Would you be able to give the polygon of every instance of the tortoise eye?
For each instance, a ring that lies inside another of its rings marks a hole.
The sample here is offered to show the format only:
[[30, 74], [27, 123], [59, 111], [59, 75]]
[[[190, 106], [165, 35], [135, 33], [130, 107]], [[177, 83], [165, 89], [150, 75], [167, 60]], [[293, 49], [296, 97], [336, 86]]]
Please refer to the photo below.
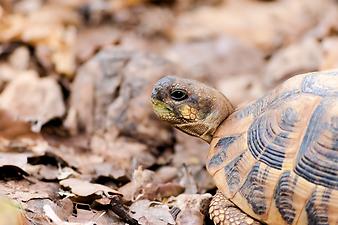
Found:
[[176, 101], [181, 101], [187, 98], [188, 96], [187, 92], [181, 89], [176, 89], [178, 90], [173, 90], [170, 94], [171, 98]]

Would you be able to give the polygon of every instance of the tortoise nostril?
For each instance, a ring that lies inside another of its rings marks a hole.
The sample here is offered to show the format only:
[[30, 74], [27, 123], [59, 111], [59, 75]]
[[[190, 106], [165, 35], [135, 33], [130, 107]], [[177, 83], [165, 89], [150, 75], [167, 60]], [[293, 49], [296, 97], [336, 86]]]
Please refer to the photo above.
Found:
[[156, 98], [157, 94], [157, 92], [155, 88], [154, 87], [151, 94], [151, 98], [154, 98], [152, 99]]
[[159, 100], [162, 100], [160, 99], [161, 93], [160, 94], [161, 90], [159, 87], [158, 87], [154, 87], [151, 94], [151, 98]]

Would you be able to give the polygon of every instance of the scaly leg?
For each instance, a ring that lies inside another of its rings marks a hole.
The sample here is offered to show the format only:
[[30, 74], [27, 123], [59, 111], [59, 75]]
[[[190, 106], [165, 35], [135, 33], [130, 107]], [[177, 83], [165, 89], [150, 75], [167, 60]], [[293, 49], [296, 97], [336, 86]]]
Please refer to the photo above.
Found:
[[223, 195], [220, 191], [217, 191], [210, 204], [209, 210], [210, 218], [217, 225], [260, 225], [261, 223], [255, 220], [243, 212]]

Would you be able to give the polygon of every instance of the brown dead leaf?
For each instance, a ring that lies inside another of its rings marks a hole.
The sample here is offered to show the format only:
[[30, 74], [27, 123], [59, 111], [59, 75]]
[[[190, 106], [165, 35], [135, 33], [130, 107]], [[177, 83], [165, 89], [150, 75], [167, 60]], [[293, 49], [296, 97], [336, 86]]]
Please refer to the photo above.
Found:
[[[0, 29], [1, 33], [0, 37], [0, 41], [19, 41], [31, 44], [31, 45], [36, 46], [42, 45], [46, 47], [50, 53], [50, 62], [52, 62], [57, 72], [71, 77], [75, 71], [75, 50], [76, 32], [75, 25], [79, 25], [79, 17], [75, 10], [72, 10], [66, 7], [61, 7], [56, 4], [54, 5], [45, 5], [38, 10], [33, 10], [26, 14], [12, 14], [0, 21]], [[42, 64], [44, 65], [46, 60], [44, 60]]]
[[[113, 168], [119, 168], [130, 171], [139, 166], [146, 168], [150, 167], [156, 162], [156, 158], [150, 153], [150, 149], [147, 145], [138, 142], [132, 139], [112, 137], [110, 133], [106, 132], [103, 136], [96, 135], [92, 136], [91, 145], [92, 151], [104, 157], [105, 161], [113, 166]], [[133, 161], [133, 168], [130, 167]]]
[[171, 196], [176, 196], [184, 192], [185, 188], [181, 185], [177, 183], [163, 183], [165, 184], [157, 183], [153, 183], [151, 184], [146, 186], [143, 190], [142, 199], [155, 200], [161, 201], [162, 200]]
[[36, 155], [31, 152], [22, 152], [18, 153], [12, 152], [5, 152], [0, 154], [0, 179], [4, 179], [17, 178], [21, 179], [24, 176], [30, 175], [42, 180], [47, 180], [51, 181], [55, 180], [64, 179], [76, 173], [77, 172], [69, 168], [67, 163], [59, 157], [49, 151], [41, 155]]
[[23, 138], [30, 138], [34, 140], [35, 140], [41, 137], [37, 134], [32, 132], [31, 129], [31, 125], [27, 122], [17, 119], [10, 113], [6, 110], [0, 109], [0, 139], [5, 139], [12, 142], [15, 142], [15, 140], [19, 140]]
[[148, 185], [150, 185], [154, 180], [154, 172], [149, 170], [144, 170], [140, 167], [133, 172], [133, 175], [131, 181], [125, 185], [118, 189], [123, 195], [125, 200], [131, 201], [142, 197], [144, 192], [144, 188]]
[[[160, 200], [172, 196], [176, 196], [184, 191], [184, 187], [178, 183], [172, 182], [166, 182], [173, 179], [177, 174], [161, 174], [162, 173], [166, 173], [166, 171], [171, 172], [171, 170], [164, 170], [159, 173], [155, 173], [149, 170], [144, 170], [140, 167], [134, 171], [131, 181], [120, 188], [119, 191], [123, 193], [125, 200], [131, 201], [139, 199]], [[177, 170], [173, 170], [176, 172], [177, 173]]]
[[139, 200], [141, 201], [137, 201], [131, 205], [130, 209], [131, 213], [131, 216], [137, 220], [141, 225], [162, 225], [175, 224], [175, 222], [171, 214], [170, 214], [168, 206], [162, 204], [158, 202], [152, 202], [148, 200]]
[[3, 182], [5, 181], [0, 181], [0, 195], [3, 195], [15, 200], [16, 200], [22, 203], [25, 209], [25, 207], [27, 202], [32, 199], [55, 199], [57, 195], [57, 192], [59, 187], [57, 184], [53, 183], [48, 183], [35, 180], [33, 184], [32, 182], [25, 180], [21, 180], [19, 181], [11, 181]]
[[101, 163], [97, 163], [90, 166], [93, 166], [94, 173], [98, 180], [101, 179], [111, 179], [112, 181], [123, 182], [128, 181], [129, 179], [127, 176], [126, 172], [124, 169], [116, 167], [112, 164], [108, 162], [105, 162]]
[[70, 167], [70, 164], [66, 161], [63, 158], [62, 153], [55, 151], [48, 150], [41, 155], [31, 156], [28, 159], [28, 163], [32, 165], [39, 165], [37, 164], [49, 165], [57, 167]]
[[53, 202], [51, 199], [32, 199], [27, 202], [25, 207], [27, 219], [28, 218], [32, 224], [41, 224], [55, 225], [46, 214], [44, 210], [44, 206], [49, 206], [57, 215], [61, 219], [66, 220], [71, 216], [73, 209], [73, 203], [68, 199], [67, 198], [60, 200], [56, 199], [55, 198]]
[[[48, 181], [50, 182], [59, 180], [58, 178], [60, 177], [61, 169], [55, 168], [54, 166], [50, 166], [40, 165], [38, 170], [33, 174], [35, 178], [40, 179], [38, 180]], [[72, 175], [70, 173], [70, 175], [66, 177], [66, 178]]]
[[70, 222], [64, 221], [57, 215], [49, 204], [45, 204], [43, 207], [44, 212], [47, 217], [54, 223], [52, 224], [59, 225], [94, 225], [97, 224], [93, 221], [78, 223], [74, 222]]
[[173, 197], [168, 200], [168, 205], [173, 206], [180, 208], [182, 210], [189, 209], [201, 211], [204, 214], [206, 214], [208, 210], [210, 201], [212, 197], [212, 195], [208, 193], [204, 194], [182, 194], [176, 197]]
[[177, 215], [176, 222], [177, 225], [203, 225], [204, 223], [205, 216], [199, 211], [193, 210], [184, 210], [186, 211], [182, 211]]
[[[78, 223], [79, 225], [83, 225], [86, 223], [91, 222], [97, 225], [110, 225], [114, 224], [115, 225], [125, 225], [125, 223], [123, 222], [113, 213], [109, 211], [108, 212], [96, 211], [92, 211], [81, 209], [77, 209], [75, 215], [69, 218], [69, 222], [72, 223]], [[68, 224], [71, 225], [73, 224]]]
[[33, 122], [32, 129], [35, 131], [40, 131], [42, 125], [54, 118], [62, 116], [65, 112], [65, 107], [63, 102], [61, 90], [56, 81], [51, 78], [39, 78], [36, 76], [31, 75], [29, 76], [23, 76], [19, 77], [8, 84], [0, 96], [0, 107], [10, 111], [15, 116], [21, 119]]
[[106, 186], [99, 184], [90, 183], [90, 182], [74, 178], [68, 178], [68, 179], [60, 181], [60, 185], [67, 189], [68, 188], [71, 192], [77, 196], [82, 197], [96, 196], [101, 196], [118, 195], [122, 195], [121, 193]]
[[205, 217], [208, 213], [209, 206], [211, 198], [212, 198], [211, 194], [207, 193], [202, 195], [198, 194], [182, 194], [176, 197], [171, 197], [168, 201], [168, 205], [176, 207], [180, 209], [179, 215], [178, 213], [176, 220], [176, 223], [181, 225], [185, 224], [190, 225], [202, 225]]

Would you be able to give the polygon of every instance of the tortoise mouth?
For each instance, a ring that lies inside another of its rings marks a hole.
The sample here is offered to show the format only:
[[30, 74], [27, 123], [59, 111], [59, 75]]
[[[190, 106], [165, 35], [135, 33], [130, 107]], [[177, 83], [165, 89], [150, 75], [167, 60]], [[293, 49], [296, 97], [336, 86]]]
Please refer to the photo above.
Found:
[[167, 104], [157, 99], [153, 98], [151, 98], [151, 101], [153, 109], [156, 115], [162, 120], [170, 123], [174, 125], [176, 124], [180, 124], [183, 122], [185, 122], [181, 120], [183, 119], [176, 115], [176, 114], [172, 107], [171, 107]]
[[164, 113], [173, 112], [172, 108], [165, 103], [161, 101], [154, 98], [151, 99], [151, 100], [153, 108], [156, 114], [157, 113]]

